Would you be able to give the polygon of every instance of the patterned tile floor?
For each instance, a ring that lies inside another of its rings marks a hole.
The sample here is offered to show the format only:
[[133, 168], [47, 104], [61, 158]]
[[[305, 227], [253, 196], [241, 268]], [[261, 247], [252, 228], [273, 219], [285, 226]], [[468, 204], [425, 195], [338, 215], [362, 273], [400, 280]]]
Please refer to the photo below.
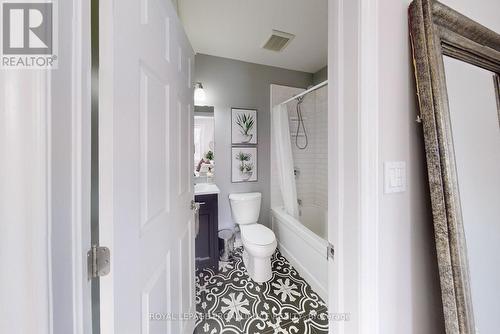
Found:
[[253, 282], [246, 273], [242, 258], [242, 248], [237, 248], [230, 262], [220, 262], [218, 275], [212, 269], [196, 270], [196, 302], [197, 320], [194, 334], [303, 334], [323, 334], [328, 332], [327, 308], [325, 303], [311, 288], [307, 283], [278, 251], [272, 257], [273, 276], [270, 281], [260, 284]]

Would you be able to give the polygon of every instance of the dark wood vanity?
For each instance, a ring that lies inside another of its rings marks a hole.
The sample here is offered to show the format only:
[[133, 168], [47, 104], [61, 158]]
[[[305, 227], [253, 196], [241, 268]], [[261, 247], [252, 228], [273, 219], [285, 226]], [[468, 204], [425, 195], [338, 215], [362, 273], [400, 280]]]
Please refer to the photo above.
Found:
[[196, 268], [200, 269], [209, 267], [218, 272], [218, 260], [219, 256], [218, 247], [218, 194], [209, 194], [207, 195], [195, 195], [195, 201], [200, 204], [199, 215], [199, 231], [195, 243]]

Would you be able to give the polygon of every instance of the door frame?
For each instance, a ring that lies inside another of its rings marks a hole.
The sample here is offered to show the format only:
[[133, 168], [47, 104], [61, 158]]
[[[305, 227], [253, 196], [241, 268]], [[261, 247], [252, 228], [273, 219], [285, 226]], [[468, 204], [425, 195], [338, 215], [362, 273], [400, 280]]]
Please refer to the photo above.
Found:
[[378, 0], [329, 0], [328, 75], [330, 82], [328, 93], [329, 126], [328, 143], [329, 156], [333, 162], [328, 165], [329, 191], [328, 202], [329, 240], [336, 249], [334, 261], [329, 263], [329, 291], [330, 333], [377, 334], [379, 330], [379, 298], [378, 294], [379, 262], [379, 218], [380, 174], [379, 148], [378, 53]]
[[[329, 105], [329, 155], [335, 163], [329, 164], [329, 240], [335, 245], [336, 251], [335, 259], [329, 267], [329, 311], [339, 316], [346, 312], [351, 314], [348, 321], [330, 320], [330, 333], [378, 333], [379, 306], [378, 285], [379, 260], [378, 245], [380, 177], [379, 162], [379, 130], [378, 89], [378, 53], [378, 0], [329, 0], [328, 76], [332, 79], [328, 89]], [[75, 333], [86, 333], [86, 320], [90, 311], [90, 291], [78, 288], [83, 285], [82, 274], [86, 275], [85, 249], [90, 248], [90, 238], [82, 233], [89, 219], [85, 220], [83, 214], [90, 206], [90, 174], [82, 166], [90, 166], [90, 120], [85, 119], [84, 109], [75, 107], [84, 105], [85, 96], [77, 96], [73, 103], [73, 162], [72, 190], [74, 195], [73, 219], [73, 232], [74, 285]], [[99, 96], [108, 98], [100, 101], [100, 109], [112, 110], [112, 91], [113, 65], [110, 61], [113, 50], [113, 22], [102, 18], [112, 17], [113, 10], [111, 1], [100, 1], [100, 53], [106, 52], [109, 57], [101, 58]], [[83, 68], [90, 57], [90, 51], [85, 42], [85, 30], [90, 31], [90, 8], [86, 9], [82, 4], [83, 0], [75, 0], [74, 17], [80, 20], [73, 32], [75, 65], [74, 69]], [[76, 74], [72, 80], [84, 91], [82, 85], [89, 84], [88, 79]], [[102, 289], [100, 301], [113, 300], [112, 289]], [[115, 314], [111, 305], [101, 304], [101, 311], [111, 317]], [[113, 115], [110, 112], [100, 115], [100, 121], [111, 122]], [[101, 165], [98, 173], [111, 173], [112, 165]], [[349, 123], [348, 119], [352, 113], [351, 105], [355, 107], [357, 118], [354, 123]], [[356, 180], [356, 189], [349, 195], [347, 183]], [[355, 155], [348, 158], [349, 152], [353, 148], [349, 139], [357, 138], [354, 147]], [[101, 240], [101, 244], [113, 249], [113, 240]], [[112, 220], [112, 212], [101, 213], [101, 218]], [[101, 329], [109, 334], [115, 331], [113, 327]], [[112, 133], [100, 133], [100, 137], [112, 137]], [[347, 54], [354, 54], [356, 62], [350, 61]], [[101, 193], [102, 198], [112, 198], [111, 194]], [[349, 167], [357, 172], [348, 176]], [[352, 228], [353, 223], [360, 233], [355, 233]], [[353, 266], [357, 268], [354, 272], [347, 269]], [[347, 214], [351, 208], [355, 208], [354, 213]], [[102, 290], [109, 291], [104, 297]], [[355, 132], [348, 137], [348, 132]], [[353, 86], [356, 91], [352, 94]]]
[[[11, 309], [18, 312], [18, 319], [9, 318], [5, 325], [9, 331], [35, 330], [39, 333], [68, 332], [82, 334], [91, 333], [91, 297], [90, 284], [87, 278], [87, 251], [90, 247], [90, 32], [90, 6], [85, 0], [71, 0], [58, 5], [59, 37], [59, 68], [41, 70], [19, 69], [2, 70], [0, 74], [4, 94], [8, 95], [8, 99], [4, 99], [2, 107], [8, 109], [6, 125], [1, 134], [7, 144], [5, 169], [1, 168], [2, 185], [7, 192], [0, 192], [0, 200], [7, 210], [0, 212], [0, 220], [8, 222], [8, 236], [15, 246], [9, 248], [17, 255], [5, 257], [6, 261], [1, 264], [11, 269], [10, 281], [18, 281], [11, 287], [8, 280], [4, 287], [17, 297], [8, 304]], [[30, 274], [19, 269], [29, 268]]]
[[[47, 203], [49, 212], [53, 211], [62, 204], [52, 202], [56, 192], [60, 196], [68, 196], [70, 205], [68, 221], [58, 221], [67, 217], [58, 217], [49, 213], [49, 232], [48, 241], [52, 251], [52, 265], [49, 269], [52, 276], [52, 285], [50, 305], [51, 311], [51, 332], [65, 330], [71, 325], [74, 334], [91, 333], [92, 308], [91, 295], [91, 287], [87, 271], [87, 251], [91, 248], [90, 231], [90, 169], [91, 155], [90, 136], [91, 124], [90, 111], [91, 107], [90, 20], [90, 4], [83, 0], [73, 0], [65, 5], [59, 4], [59, 34], [64, 37], [59, 40], [60, 60], [65, 56], [71, 58], [59, 63], [59, 69], [48, 70], [45, 95], [37, 98], [47, 100], [47, 136], [48, 140], [47, 163], [48, 173], [53, 174], [55, 170], [62, 171], [68, 157], [70, 168], [69, 185], [53, 182], [53, 176], [48, 175]], [[58, 252], [67, 245], [71, 261], [70, 277], [64, 276], [55, 268], [56, 262], [63, 263], [67, 262], [68, 254]], [[55, 124], [54, 113], [61, 108], [70, 114], [69, 130], [60, 129], [64, 124]], [[71, 97], [59, 92], [58, 88], [71, 83]], [[71, 21], [71, 34], [61, 34], [63, 19], [67, 25]], [[72, 315], [69, 320], [55, 314], [56, 307], [61, 313], [64, 308]], [[55, 231], [55, 224], [61, 226], [70, 225], [68, 234]], [[71, 300], [71, 305], [57, 305], [58, 299]], [[57, 157], [52, 150], [57, 144], [58, 150]], [[72, 297], [62, 297], [67, 293]], [[67, 138], [71, 141], [66, 145]], [[71, 291], [65, 290], [71, 287]], [[55, 292], [60, 289], [64, 291]]]
[[360, 153], [359, 157], [360, 165], [359, 177], [360, 181], [360, 278], [360, 296], [358, 301], [360, 305], [360, 334], [379, 334], [379, 328], [379, 222], [379, 212], [381, 188], [380, 184], [379, 137], [379, 97], [378, 84], [379, 80], [378, 65], [379, 58], [378, 41], [378, 0], [360, 0], [360, 6], [358, 19], [359, 29], [359, 42], [360, 48], [359, 53], [359, 94], [360, 114], [359, 123]]
[[[99, 99], [99, 110], [104, 112], [99, 112], [98, 122], [100, 126], [98, 130], [99, 142], [99, 150], [103, 150], [109, 152], [113, 155], [113, 141], [114, 135], [113, 130], [114, 106], [113, 71], [114, 67], [113, 60], [114, 48], [113, 37], [114, 39], [113, 1], [98, 1], [99, 3], [99, 80], [99, 87], [98, 91]], [[100, 333], [115, 333], [114, 327], [114, 292], [113, 287], [114, 265], [114, 261], [110, 261], [110, 272], [104, 280], [99, 279], [99, 318], [113, 319], [112, 321], [99, 322]], [[99, 158], [98, 164], [99, 186], [99, 208], [109, 208], [114, 206], [110, 202], [114, 198], [112, 181], [113, 169], [113, 159], [103, 159]], [[99, 209], [99, 244], [109, 248], [113, 257], [114, 244], [113, 239], [113, 224], [108, 223], [104, 225], [103, 221], [110, 222], [114, 221], [112, 210], [107, 210]], [[109, 205], [103, 206], [100, 205], [104, 198]], [[107, 132], [102, 130], [107, 128]]]
[[92, 312], [91, 285], [88, 279], [87, 252], [91, 247], [91, 175], [90, 171], [91, 157], [91, 118], [90, 114], [91, 106], [91, 49], [90, 36], [91, 22], [90, 3], [83, 0], [73, 0], [72, 58], [72, 106], [71, 110], [72, 116], [71, 166], [72, 216], [71, 222], [72, 228], [72, 234], [71, 238], [73, 265], [73, 333], [80, 334], [91, 333], [92, 327]]

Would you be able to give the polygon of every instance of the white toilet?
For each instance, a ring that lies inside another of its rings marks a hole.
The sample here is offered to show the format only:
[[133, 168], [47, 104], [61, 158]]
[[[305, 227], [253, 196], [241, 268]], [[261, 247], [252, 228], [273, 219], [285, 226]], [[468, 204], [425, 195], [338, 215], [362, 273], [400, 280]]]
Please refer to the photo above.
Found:
[[234, 221], [239, 225], [241, 232], [241, 237], [244, 249], [243, 256], [243, 260], [246, 268], [251, 279], [256, 282], [261, 283], [271, 279], [272, 275], [271, 264], [271, 257], [277, 246], [276, 238], [273, 231], [265, 226], [258, 223], [261, 201], [261, 193], [236, 193], [229, 196], [232, 214]]

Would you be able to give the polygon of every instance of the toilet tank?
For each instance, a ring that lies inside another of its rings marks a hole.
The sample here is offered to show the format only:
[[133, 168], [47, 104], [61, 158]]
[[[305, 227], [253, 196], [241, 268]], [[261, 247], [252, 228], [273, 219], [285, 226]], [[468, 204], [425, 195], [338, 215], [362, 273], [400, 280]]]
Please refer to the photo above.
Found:
[[229, 197], [232, 215], [234, 222], [240, 225], [257, 223], [259, 218], [261, 201], [261, 193], [256, 192], [254, 193], [240, 193], [230, 194]]

